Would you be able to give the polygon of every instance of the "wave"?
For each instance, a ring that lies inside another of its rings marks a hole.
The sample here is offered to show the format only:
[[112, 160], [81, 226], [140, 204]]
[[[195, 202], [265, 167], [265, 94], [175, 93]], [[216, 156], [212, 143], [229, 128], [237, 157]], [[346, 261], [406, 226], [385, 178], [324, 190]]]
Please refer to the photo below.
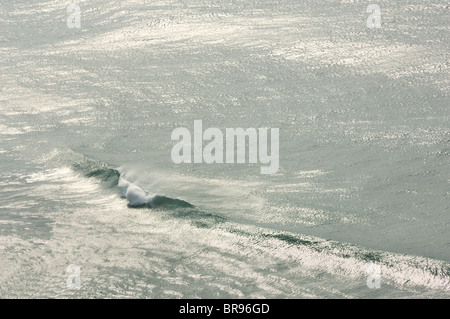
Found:
[[224, 217], [205, 211], [182, 199], [174, 198], [159, 194], [153, 194], [146, 191], [136, 184], [129, 181], [125, 178], [125, 172], [121, 172], [120, 168], [113, 168], [109, 165], [103, 162], [84, 157], [76, 163], [71, 166], [74, 170], [81, 173], [86, 177], [95, 178], [100, 181], [105, 188], [117, 190], [120, 197], [128, 200], [128, 208], [141, 209], [156, 209], [168, 211], [171, 217], [189, 220], [192, 225], [202, 228], [211, 228], [218, 224], [227, 221]]
[[257, 242], [259, 250], [276, 248], [285, 258], [297, 261], [312, 271], [323, 271], [327, 273], [347, 278], [359, 278], [369, 276], [375, 267], [379, 267], [381, 273], [382, 283], [404, 290], [414, 291], [419, 294], [428, 293], [430, 289], [450, 294], [450, 263], [421, 256], [416, 256], [385, 251], [378, 251], [364, 248], [354, 244], [329, 240], [313, 236], [302, 235], [281, 231], [275, 231], [267, 229], [257, 229], [242, 225], [227, 228], [228, 231]]
[[175, 198], [171, 198], [166, 196], [154, 194], [150, 194], [138, 186], [128, 181], [120, 175], [118, 182], [118, 186], [121, 193], [121, 197], [127, 199], [129, 203], [129, 207], [145, 207], [154, 208], [158, 207], [175, 208], [193, 208], [193, 205], [183, 200]]
[[89, 159], [85, 159], [73, 165], [73, 169], [83, 173], [85, 177], [96, 178], [106, 187], [118, 191], [119, 196], [127, 200], [129, 208], [139, 208], [162, 209], [169, 212], [169, 217], [182, 218], [189, 220], [195, 227], [220, 229], [244, 238], [249, 242], [258, 242], [258, 249], [274, 248], [282, 254], [300, 260], [303, 265], [311, 269], [323, 270], [331, 274], [349, 277], [358, 277], [365, 275], [369, 266], [375, 264], [381, 267], [382, 274], [385, 281], [403, 289], [416, 288], [424, 288], [450, 291], [450, 263], [419, 256], [414, 256], [362, 248], [357, 245], [329, 240], [312, 236], [308, 236], [282, 231], [276, 231], [250, 225], [245, 225], [229, 221], [225, 218], [203, 210], [182, 199], [168, 197], [163, 195], [150, 193], [125, 178], [126, 173], [111, 167], [105, 163]]
[[125, 179], [119, 170], [111, 167], [105, 163], [85, 158], [80, 162], [73, 164], [73, 170], [81, 172], [87, 177], [92, 177], [100, 180], [105, 187], [110, 188], [118, 188], [121, 197], [128, 200], [128, 206], [132, 208], [141, 208], [145, 207], [150, 208], [193, 208], [195, 206], [181, 199], [168, 197], [163, 195], [149, 193], [137, 185]]

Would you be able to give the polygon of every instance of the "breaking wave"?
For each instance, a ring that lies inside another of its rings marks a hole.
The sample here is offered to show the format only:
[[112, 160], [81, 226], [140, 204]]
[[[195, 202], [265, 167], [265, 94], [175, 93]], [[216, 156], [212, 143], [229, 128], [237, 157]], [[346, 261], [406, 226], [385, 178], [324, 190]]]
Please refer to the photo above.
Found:
[[111, 168], [105, 163], [88, 159], [82, 161], [73, 165], [74, 170], [82, 172], [87, 177], [93, 177], [101, 181], [106, 188], [118, 188], [121, 197], [127, 199], [129, 207], [136, 208], [146, 207], [151, 208], [156, 208], [160, 207], [169, 208], [193, 208], [193, 205], [181, 199], [169, 197], [157, 194], [152, 194], [144, 190], [137, 185], [127, 180], [123, 177], [118, 169]]

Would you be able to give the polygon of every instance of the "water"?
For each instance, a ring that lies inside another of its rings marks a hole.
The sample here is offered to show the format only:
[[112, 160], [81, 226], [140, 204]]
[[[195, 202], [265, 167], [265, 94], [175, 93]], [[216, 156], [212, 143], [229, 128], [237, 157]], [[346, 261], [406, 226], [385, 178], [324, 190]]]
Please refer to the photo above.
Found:
[[[367, 28], [366, 2], [329, 0], [320, 5], [313, 1], [109, 1], [77, 1], [81, 9], [81, 29], [68, 29], [65, 1], [5, 1], [0, 5], [0, 108], [0, 291], [2, 298], [124, 298], [450, 298], [449, 181], [449, 10], [443, 1], [389, 1], [381, 3], [382, 28]], [[205, 128], [280, 128], [280, 168], [275, 175], [260, 175], [260, 164], [174, 164], [169, 156], [172, 148], [171, 133], [177, 127], [193, 128], [194, 120], [202, 120]], [[66, 268], [72, 264], [80, 266], [81, 289], [68, 289]], [[381, 268], [381, 288], [372, 290], [367, 287], [368, 267], [374, 264]]]

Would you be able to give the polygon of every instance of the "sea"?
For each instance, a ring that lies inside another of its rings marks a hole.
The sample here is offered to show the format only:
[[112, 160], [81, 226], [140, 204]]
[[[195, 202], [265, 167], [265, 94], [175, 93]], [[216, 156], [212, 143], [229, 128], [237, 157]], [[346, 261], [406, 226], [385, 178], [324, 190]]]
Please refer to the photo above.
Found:
[[[41, 0], [0, 0], [0, 298], [319, 298], [450, 298], [450, 111], [450, 4], [441, 0], [207, 0]], [[279, 129], [279, 167], [274, 174], [261, 174], [262, 163], [175, 163], [170, 153], [177, 142], [171, 138], [173, 130], [184, 127], [192, 132], [200, 119], [206, 128]]]

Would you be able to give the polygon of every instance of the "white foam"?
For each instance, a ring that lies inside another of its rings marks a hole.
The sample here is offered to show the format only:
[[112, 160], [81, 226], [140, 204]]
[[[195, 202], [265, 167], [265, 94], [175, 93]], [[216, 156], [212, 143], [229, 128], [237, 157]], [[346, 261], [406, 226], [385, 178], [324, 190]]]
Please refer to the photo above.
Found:
[[143, 189], [136, 185], [127, 181], [125, 178], [121, 177], [120, 176], [118, 186], [121, 192], [121, 197], [126, 198], [129, 202], [130, 206], [135, 207], [150, 204], [154, 196], [151, 195], [144, 191]]

